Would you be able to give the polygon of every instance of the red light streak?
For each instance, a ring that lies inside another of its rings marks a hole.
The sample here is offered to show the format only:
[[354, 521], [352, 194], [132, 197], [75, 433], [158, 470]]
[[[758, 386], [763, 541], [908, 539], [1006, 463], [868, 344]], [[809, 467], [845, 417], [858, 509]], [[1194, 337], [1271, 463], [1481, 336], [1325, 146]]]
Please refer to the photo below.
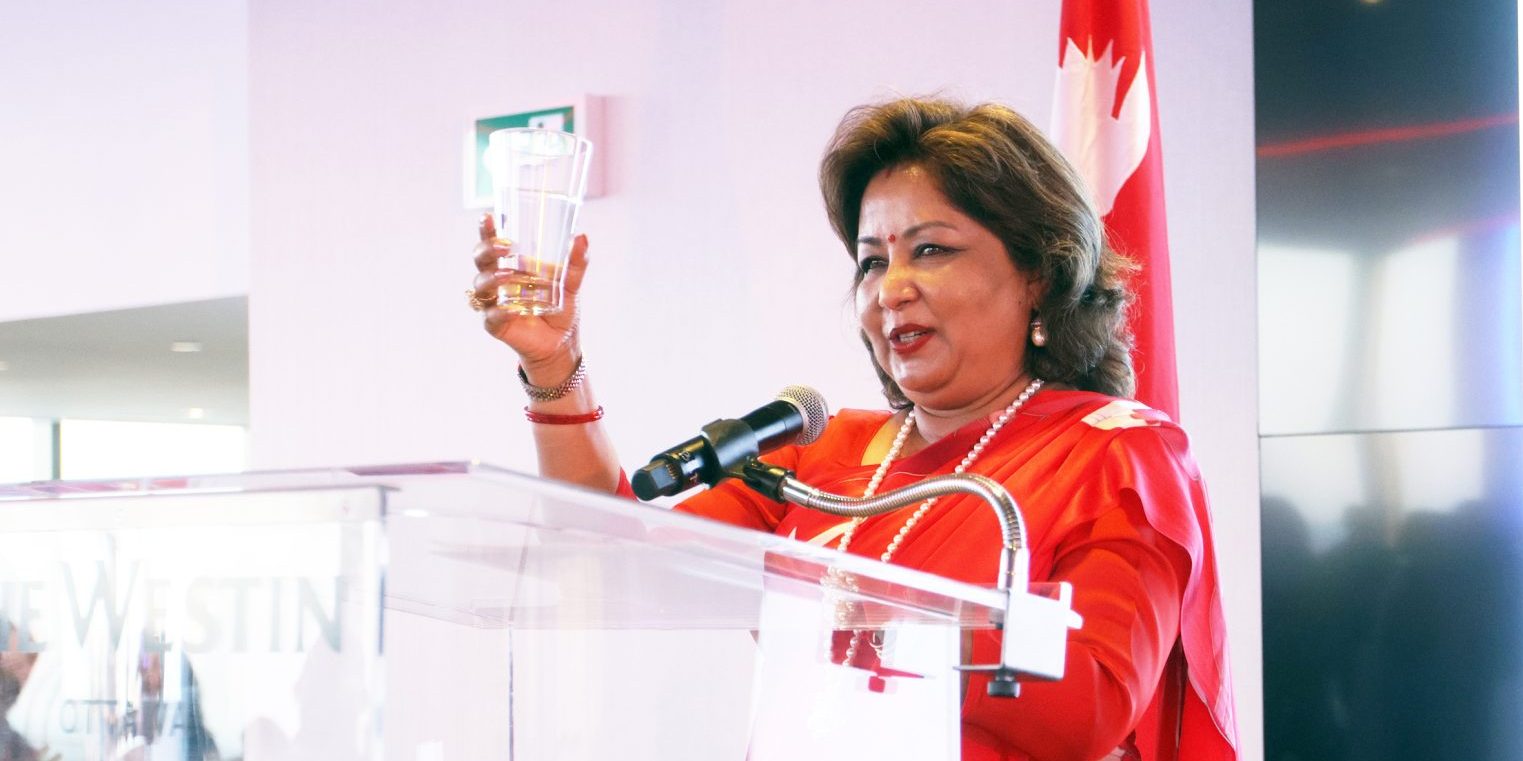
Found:
[[1515, 113], [1480, 118], [1409, 126], [1352, 131], [1290, 141], [1260, 145], [1256, 154], [1261, 158], [1281, 158], [1355, 147], [1430, 139], [1484, 130], [1500, 126], [1517, 124], [1520, 118]]

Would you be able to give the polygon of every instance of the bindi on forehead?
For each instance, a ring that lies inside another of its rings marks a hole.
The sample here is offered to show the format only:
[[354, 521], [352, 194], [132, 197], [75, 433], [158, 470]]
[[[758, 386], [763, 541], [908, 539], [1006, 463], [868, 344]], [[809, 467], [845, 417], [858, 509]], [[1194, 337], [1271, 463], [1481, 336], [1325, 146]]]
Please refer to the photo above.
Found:
[[893, 234], [890, 234], [887, 239], [890, 244], [897, 242], [897, 236]]

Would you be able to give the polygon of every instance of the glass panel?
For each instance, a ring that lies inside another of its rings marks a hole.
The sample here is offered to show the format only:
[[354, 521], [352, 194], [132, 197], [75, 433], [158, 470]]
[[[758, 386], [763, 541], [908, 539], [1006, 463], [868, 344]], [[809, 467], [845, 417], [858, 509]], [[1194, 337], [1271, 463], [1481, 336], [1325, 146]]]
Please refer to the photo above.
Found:
[[1267, 435], [1523, 424], [1523, 295], [1518, 233], [1519, 179], [1516, 0], [1346, 0], [1260, 0], [1254, 3], [1260, 325], [1261, 431]]
[[1281, 437], [1263, 439], [1263, 595], [1266, 746], [1268, 759], [1358, 759], [1401, 758], [1498, 760], [1523, 758], [1523, 430], [1496, 429], [1404, 433]]
[[[99, 588], [102, 601], [120, 600], [127, 614], [102, 603], [81, 646], [59, 650], [69, 640], [50, 628], [48, 655], [68, 656], [80, 683], [67, 694], [112, 701], [111, 721], [65, 758], [98, 758], [121, 739], [129, 700], [141, 715], [144, 672], [201, 696], [207, 732], [225, 758], [359, 758], [374, 747], [343, 742], [379, 728], [390, 758], [644, 759], [817, 757], [820, 752], [933, 759], [958, 757], [959, 629], [990, 627], [1006, 607], [1004, 593], [476, 464], [441, 463], [387, 468], [31, 484], [0, 488], [0, 551], [17, 548], [13, 568], [67, 568], [33, 584], [58, 598], [45, 613], [15, 619], [75, 631], [73, 612]], [[384, 680], [375, 679], [375, 663], [329, 656], [316, 610], [343, 618], [343, 634], [372, 632], [384, 646]], [[144, 661], [142, 653], [161, 637], [185, 660]], [[29, 605], [26, 585], [5, 589], [5, 603], [19, 612]], [[334, 567], [344, 567], [340, 612], [330, 614]], [[369, 712], [383, 680], [384, 714]], [[347, 718], [318, 732], [317, 715]], [[79, 548], [39, 536], [78, 536]], [[182, 743], [179, 758], [207, 746]], [[385, 612], [363, 607], [372, 592]], [[250, 690], [225, 696], [242, 679]], [[383, 524], [385, 544], [371, 542]]]
[[195, 494], [159, 499], [117, 495], [7, 503], [0, 513], [0, 691], [15, 741], [51, 760], [288, 758], [293, 748], [320, 749], [322, 758], [378, 759], [382, 692], [379, 629], [382, 547], [380, 490], [370, 488], [307, 494]]
[[1518, 759], [1523, 751], [1523, 436], [1523, 262], [1519, 249], [1518, 0], [1258, 0], [1254, 1], [1260, 324], [1265, 759]]
[[1510, 222], [1500, 227], [1430, 238], [1380, 252], [1282, 246], [1266, 238], [1260, 245], [1260, 296], [1261, 430], [1265, 435], [1523, 424], [1523, 341], [1518, 328], [1520, 319], [1518, 227]]

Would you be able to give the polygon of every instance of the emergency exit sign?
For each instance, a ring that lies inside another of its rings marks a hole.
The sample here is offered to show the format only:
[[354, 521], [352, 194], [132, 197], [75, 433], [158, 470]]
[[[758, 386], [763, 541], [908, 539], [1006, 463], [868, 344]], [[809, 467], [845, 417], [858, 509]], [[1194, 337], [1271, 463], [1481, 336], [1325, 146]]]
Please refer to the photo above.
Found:
[[496, 130], [512, 128], [535, 128], [565, 131], [590, 140], [594, 146], [586, 197], [593, 198], [602, 195], [602, 159], [606, 146], [602, 144], [600, 98], [584, 96], [567, 104], [476, 119], [468, 133], [466, 143], [465, 201], [467, 208], [475, 209], [491, 207], [491, 177], [484, 160], [490, 134]]

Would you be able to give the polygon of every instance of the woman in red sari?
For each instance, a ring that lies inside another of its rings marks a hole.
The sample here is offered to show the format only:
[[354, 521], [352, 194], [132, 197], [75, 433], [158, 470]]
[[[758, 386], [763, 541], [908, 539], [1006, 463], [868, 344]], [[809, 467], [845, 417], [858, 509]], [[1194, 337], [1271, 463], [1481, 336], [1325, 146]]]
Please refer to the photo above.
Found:
[[[907, 99], [853, 110], [842, 123], [821, 165], [821, 184], [832, 224], [857, 266], [855, 301], [864, 339], [892, 411], [841, 411], [814, 444], [775, 451], [766, 459], [792, 469], [806, 483], [840, 494], [878, 493], [941, 473], [976, 472], [1001, 482], [1020, 503], [1028, 523], [1034, 581], [1071, 581], [1085, 625], [1070, 636], [1065, 677], [1059, 682], [1027, 685], [1019, 701], [988, 698], [983, 676], [972, 677], [963, 702], [964, 759], [1236, 759], [1235, 719], [1205, 493], [1183, 432], [1163, 415], [1128, 399], [1134, 382], [1125, 318], [1127, 262], [1105, 245], [1102, 228], [1070, 166], [1030, 123], [1004, 107]], [[774, 502], [727, 482], [685, 501], [678, 509], [979, 584], [993, 584], [998, 566], [999, 527], [987, 507], [971, 497], [951, 497], [856, 522]], [[581, 362], [574, 297], [562, 315], [524, 318], [486, 307], [485, 328], [518, 353], [543, 475], [609, 491], [628, 492]], [[506, 252], [488, 222], [483, 223], [474, 298], [489, 303], [495, 290], [495, 261]], [[998, 633], [972, 636], [967, 657], [976, 663], [997, 660]], [[565, 287], [574, 295], [585, 271], [587, 242], [577, 239]]]

